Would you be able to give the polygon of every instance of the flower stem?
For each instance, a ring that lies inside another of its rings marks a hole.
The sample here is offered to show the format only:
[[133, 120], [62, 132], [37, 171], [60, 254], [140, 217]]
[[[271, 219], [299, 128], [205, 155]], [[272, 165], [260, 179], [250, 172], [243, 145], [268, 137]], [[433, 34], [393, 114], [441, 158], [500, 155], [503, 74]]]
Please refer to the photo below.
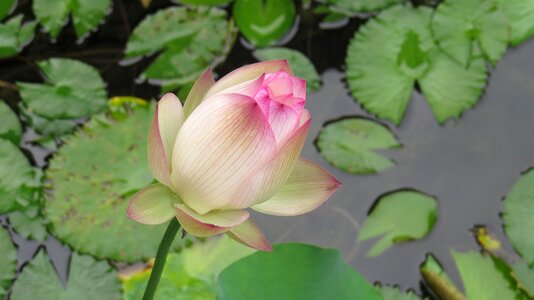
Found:
[[158, 285], [165, 265], [168, 252], [175, 238], [175, 237], [181, 226], [175, 217], [170, 222], [160, 243], [157, 252], [153, 268], [148, 282], [144, 293], [143, 300], [153, 300]]

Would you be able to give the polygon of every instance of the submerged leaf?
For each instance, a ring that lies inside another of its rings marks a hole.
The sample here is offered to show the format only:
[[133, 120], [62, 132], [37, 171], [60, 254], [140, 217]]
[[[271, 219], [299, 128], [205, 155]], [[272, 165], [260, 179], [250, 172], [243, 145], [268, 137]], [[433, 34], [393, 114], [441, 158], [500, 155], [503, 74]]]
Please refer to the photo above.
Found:
[[0, 252], [1, 256], [0, 263], [0, 299], [3, 299], [7, 293], [8, 289], [15, 277], [17, 269], [17, 250], [10, 237], [8, 233], [4, 228], [0, 226]]
[[358, 240], [361, 241], [377, 237], [381, 237], [366, 255], [371, 256], [375, 256], [379, 255], [393, 245], [399, 243], [422, 238], [426, 236], [432, 229], [437, 219], [437, 202], [435, 198], [420, 192], [411, 190], [399, 190], [387, 194], [380, 197], [374, 205], [358, 234]]

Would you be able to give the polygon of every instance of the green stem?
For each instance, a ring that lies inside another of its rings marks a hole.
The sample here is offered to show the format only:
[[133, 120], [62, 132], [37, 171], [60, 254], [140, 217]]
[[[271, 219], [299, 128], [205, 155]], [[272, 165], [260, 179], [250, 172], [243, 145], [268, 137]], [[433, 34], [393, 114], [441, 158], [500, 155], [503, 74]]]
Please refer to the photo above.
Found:
[[144, 293], [143, 300], [152, 300], [154, 297], [157, 288], [165, 265], [168, 252], [175, 238], [175, 237], [181, 226], [180, 225], [176, 218], [173, 218], [169, 224], [163, 237], [159, 245], [156, 256], [153, 268], [148, 282]]

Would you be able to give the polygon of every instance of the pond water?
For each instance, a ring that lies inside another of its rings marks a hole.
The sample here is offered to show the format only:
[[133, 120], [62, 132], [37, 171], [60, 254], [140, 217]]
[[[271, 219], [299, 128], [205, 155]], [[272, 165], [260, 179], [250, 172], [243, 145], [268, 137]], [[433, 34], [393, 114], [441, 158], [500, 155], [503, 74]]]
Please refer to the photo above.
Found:
[[[377, 175], [351, 175], [331, 167], [319, 154], [313, 142], [325, 122], [347, 116], [370, 116], [351, 98], [344, 81], [343, 65], [347, 43], [362, 21], [354, 20], [341, 28], [329, 30], [318, 30], [319, 17], [304, 13], [300, 17], [296, 35], [286, 46], [300, 50], [310, 58], [322, 75], [322, 88], [309, 96], [309, 107], [313, 120], [310, 135], [302, 156], [319, 163], [332, 172], [343, 184], [340, 190], [324, 205], [312, 213], [300, 217], [286, 218], [256, 214], [255, 217], [272, 242], [298, 241], [340, 249], [346, 259], [371, 281], [400, 285], [404, 289], [419, 289], [420, 279], [418, 268], [427, 252], [434, 253], [453, 277], [459, 283], [449, 249], [465, 250], [478, 248], [470, 229], [477, 225], [486, 225], [501, 241], [505, 241], [500, 218], [501, 200], [523, 171], [534, 165], [534, 140], [532, 136], [534, 104], [534, 40], [510, 50], [492, 71], [486, 91], [478, 105], [474, 109], [466, 111], [460, 120], [450, 121], [443, 126], [438, 126], [422, 94], [414, 92], [405, 120], [399, 128], [387, 123], [402, 144], [402, 148], [382, 152], [396, 161], [396, 166]], [[97, 67], [108, 84], [109, 96], [133, 95], [145, 98], [158, 97], [159, 87], [136, 82], [137, 75], [154, 58], [148, 58], [129, 66], [121, 66], [122, 50], [132, 29], [145, 15], [168, 5], [167, 1], [155, 1], [149, 10], [145, 11], [135, 5], [125, 5], [116, 0], [114, 10], [100, 30], [79, 44], [71, 30], [65, 30], [56, 43], [49, 42], [46, 35], [38, 34], [35, 41], [18, 57], [0, 61], [0, 81], [39, 81], [39, 74], [32, 60], [54, 57], [69, 57], [79, 59]], [[364, 256], [372, 241], [356, 243], [358, 229], [375, 200], [382, 194], [401, 188], [413, 188], [438, 197], [438, 222], [429, 236], [423, 240], [397, 245], [374, 259]], [[222, 75], [241, 65], [255, 61], [245, 43], [238, 40], [227, 61], [215, 71]], [[45, 245], [61, 277], [65, 282], [70, 251], [51, 237]], [[15, 235], [14, 239], [19, 246], [19, 266], [31, 259], [39, 244]], [[47, 151], [28, 144], [23, 147], [35, 165], [46, 166]], [[17, 94], [0, 88], [0, 96], [13, 105], [19, 100]], [[19, 5], [18, 11], [32, 14], [28, 2]], [[6, 217], [0, 217], [0, 223], [7, 225]]]

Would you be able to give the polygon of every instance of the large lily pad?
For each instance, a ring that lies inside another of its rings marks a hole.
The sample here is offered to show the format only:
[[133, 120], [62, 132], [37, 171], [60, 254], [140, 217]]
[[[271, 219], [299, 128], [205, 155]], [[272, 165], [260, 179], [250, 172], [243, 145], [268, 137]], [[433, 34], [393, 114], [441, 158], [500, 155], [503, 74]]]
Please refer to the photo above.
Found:
[[156, 53], [162, 51], [157, 58], [142, 74], [141, 78], [169, 87], [178, 87], [194, 81], [206, 68], [215, 66], [224, 60], [235, 40], [235, 30], [232, 23], [227, 20], [227, 15], [224, 10], [214, 7], [171, 7], [157, 12], [145, 18], [134, 30], [128, 42], [125, 54], [127, 58], [132, 58]]
[[63, 241], [82, 253], [88, 253], [99, 258], [108, 258], [121, 261], [133, 262], [154, 256], [166, 225], [150, 226], [139, 224], [127, 218], [126, 211], [130, 195], [154, 181], [148, 168], [146, 156], [146, 144], [149, 125], [154, 111], [145, 104], [137, 107], [130, 116], [118, 118], [104, 117], [94, 118], [74, 135], [65, 139], [65, 144], [52, 159], [46, 176], [49, 182], [45, 207], [45, 215], [50, 221], [56, 236]]
[[520, 179], [515, 183], [511, 190], [507, 195], [503, 202], [503, 210], [502, 217], [504, 225], [504, 229], [509, 239], [514, 247], [529, 264], [534, 264], [534, 240], [532, 237], [532, 228], [534, 228], [534, 218], [531, 217], [534, 215], [534, 169], [530, 169], [522, 175]]
[[360, 174], [373, 173], [377, 173], [389, 168], [394, 165], [394, 161], [372, 151], [379, 149], [388, 149], [397, 148], [401, 146], [394, 136], [388, 128], [376, 122], [367, 119], [359, 118], [347, 118], [326, 125], [320, 132], [317, 142], [317, 146], [321, 154], [333, 165], [347, 172]]
[[69, 276], [66, 286], [63, 285], [57, 276], [57, 272], [51, 264], [48, 258], [42, 249], [33, 259], [30, 263], [23, 268], [22, 272], [13, 286], [11, 300], [18, 300], [37, 299], [44, 300], [68, 300], [72, 299], [95, 300], [116, 300], [121, 299], [121, 291], [116, 272], [104, 261], [99, 262], [89, 256], [84, 256], [74, 253], [71, 259], [70, 265]]
[[[183, 250], [178, 254], [169, 253], [163, 274], [155, 296], [155, 300], [176, 299], [188, 300], [192, 299], [199, 300], [212, 300], [216, 298], [217, 291], [216, 278], [222, 270], [235, 261], [254, 252], [254, 250], [238, 243], [225, 236], [218, 239], [211, 239], [204, 243], [199, 243]], [[121, 277], [123, 284], [123, 300], [134, 300], [141, 299], [147, 282], [150, 275], [151, 269], [149, 268], [138, 273]]]
[[0, 58], [9, 57], [14, 55], [20, 52], [26, 45], [30, 43], [34, 36], [34, 32], [36, 24], [36, 22], [30, 22], [22, 23], [23, 17], [21, 14], [17, 16], [13, 17], [3, 24], [0, 24]]
[[368, 252], [367, 256], [375, 256], [379, 255], [396, 243], [404, 242], [422, 238], [426, 236], [432, 229], [437, 219], [437, 202], [435, 198], [420, 192], [411, 190], [402, 190], [389, 193], [380, 197], [374, 205], [358, 234], [358, 240], [361, 241], [377, 237], [381, 237]]
[[511, 44], [515, 46], [530, 38], [534, 33], [534, 0], [497, 0], [498, 8], [507, 16], [510, 23]]
[[15, 113], [11, 109], [4, 101], [0, 99], [0, 120], [2, 120], [2, 125], [0, 128], [0, 139], [10, 140], [13, 144], [18, 145], [20, 141], [22, 130], [20, 123]]
[[419, 82], [437, 120], [441, 123], [452, 117], [457, 117], [466, 109], [472, 107], [478, 100], [485, 84], [486, 74], [484, 59], [479, 56], [473, 56], [468, 67], [460, 65], [442, 53], [433, 40], [429, 29], [432, 12], [430, 8], [424, 7], [414, 8], [409, 5], [399, 5], [386, 10], [365, 24], [350, 43], [347, 55], [347, 81], [352, 94], [365, 109], [397, 124], [402, 121], [415, 83]]
[[509, 24], [505, 14], [497, 6], [494, 0], [446, 0], [438, 6], [432, 20], [432, 31], [435, 38], [443, 51], [464, 66], [468, 65], [477, 46], [481, 48], [487, 59], [495, 65], [504, 53], [510, 39], [509, 32]]
[[336, 299], [377, 300], [384, 299], [376, 288], [367, 282], [364, 277], [353, 269], [342, 260], [338, 251], [331, 249], [324, 249], [313, 246], [301, 244], [275, 244], [273, 252], [257, 252], [234, 263], [219, 274], [219, 286], [223, 299], [242, 300], [247, 299], [264, 300], [289, 300], [302, 299], [311, 300]]
[[15, 277], [17, 265], [17, 250], [10, 237], [8, 233], [5, 229], [0, 226], [0, 299], [3, 299], [7, 293], [8, 289], [12, 282]]
[[72, 20], [78, 37], [82, 38], [101, 23], [103, 22], [104, 18], [111, 10], [112, 0], [93, 0], [89, 1], [79, 0], [33, 0], [33, 11], [36, 17], [42, 25], [45, 30], [54, 38], [58, 36], [62, 28], [67, 22], [69, 15], [72, 15]]
[[252, 0], [236, 0], [233, 6], [233, 14], [237, 25], [242, 34], [253, 44], [260, 47], [268, 46], [278, 41], [287, 34], [294, 24], [296, 12], [295, 4], [293, 0], [266, 0], [262, 1]]
[[312, 62], [303, 54], [299, 51], [287, 48], [277, 47], [272, 47], [274, 48], [259, 49], [253, 52], [255, 57], [262, 61], [278, 59], [287, 59], [295, 75], [306, 80], [306, 86], [308, 91], [316, 91], [320, 85], [320, 78]]

